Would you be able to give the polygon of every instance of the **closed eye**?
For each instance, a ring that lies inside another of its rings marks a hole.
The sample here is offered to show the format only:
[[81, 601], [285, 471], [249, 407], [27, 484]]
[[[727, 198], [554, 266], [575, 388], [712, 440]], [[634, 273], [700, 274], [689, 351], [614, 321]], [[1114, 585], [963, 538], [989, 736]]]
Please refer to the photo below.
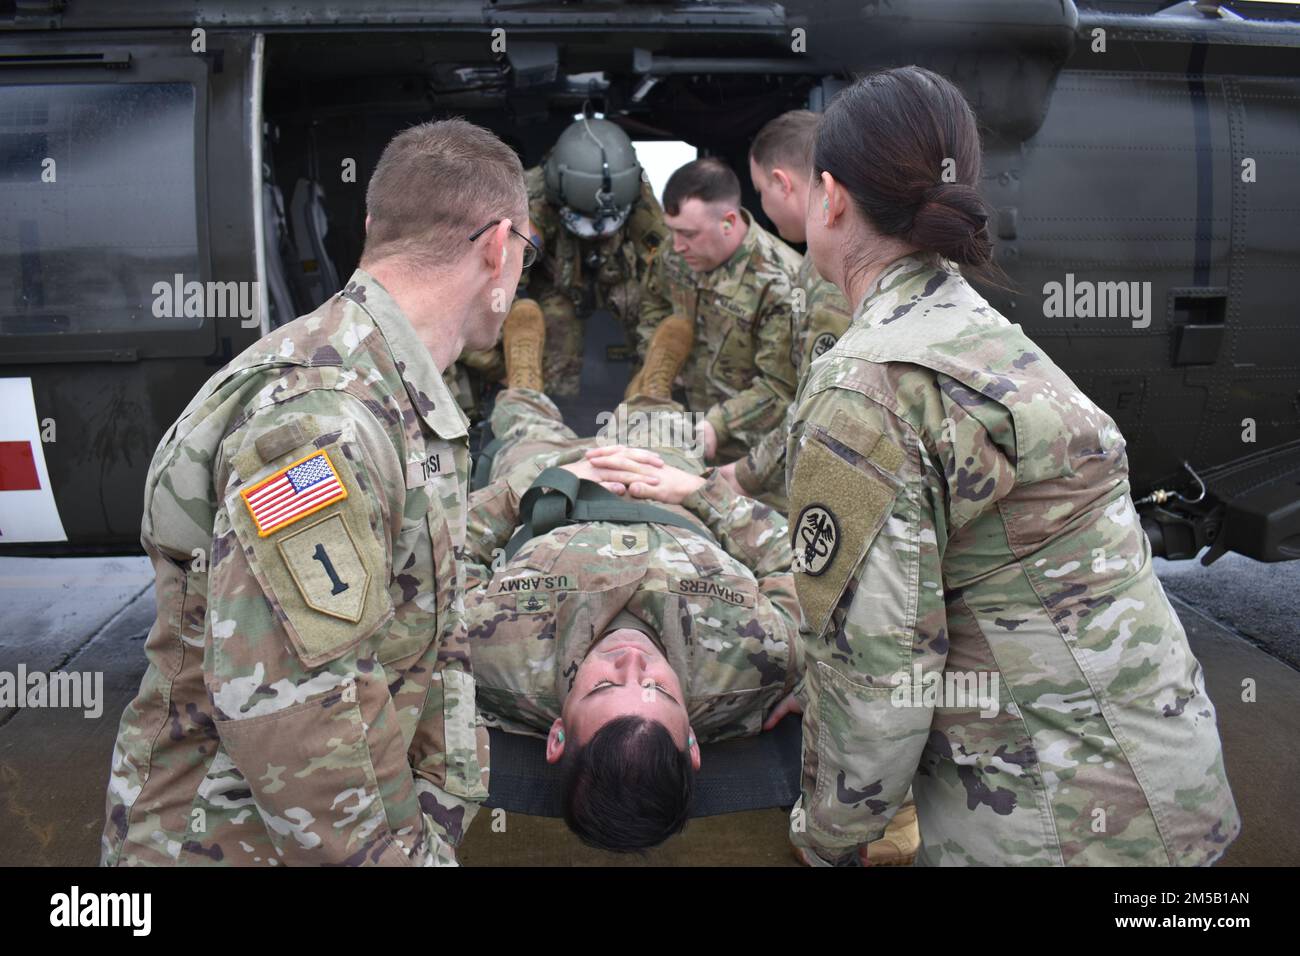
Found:
[[[625, 686], [607, 679], [599, 682], [582, 698], [585, 699], [611, 687], [620, 686]], [[670, 700], [676, 703], [680, 703], [660, 684], [656, 681], [653, 685], [657, 692], [661, 693]]]

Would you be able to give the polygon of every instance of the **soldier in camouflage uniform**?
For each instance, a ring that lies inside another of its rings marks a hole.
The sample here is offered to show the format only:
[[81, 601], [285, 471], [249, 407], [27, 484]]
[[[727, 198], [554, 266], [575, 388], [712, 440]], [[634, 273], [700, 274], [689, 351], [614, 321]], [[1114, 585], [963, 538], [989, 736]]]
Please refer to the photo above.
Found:
[[748, 211], [739, 207], [740, 187], [733, 171], [713, 158], [693, 161], [675, 172], [664, 189], [665, 220], [673, 231], [674, 245], [656, 257], [646, 280], [638, 326], [639, 348], [644, 351], [657, 325], [671, 314], [681, 315], [694, 323], [696, 346], [683, 372], [689, 409], [707, 415], [702, 430], [710, 461], [729, 462], [744, 456], [765, 434], [779, 427], [795, 392], [796, 376], [792, 350], [792, 288], [799, 262], [795, 252], [756, 223]]
[[[857, 306], [850, 330], [813, 367], [801, 391], [788, 449], [791, 520], [806, 676], [796, 698], [804, 713], [803, 795], [792, 814], [792, 838], [820, 862], [853, 865], [857, 848], [881, 834], [911, 784], [919, 811], [923, 862], [934, 864], [1208, 864], [1219, 858], [1241, 828], [1202, 671], [1152, 568], [1150, 548], [1130, 496], [1124, 440], [1116, 426], [1037, 346], [969, 287], [954, 261], [987, 269], [992, 249], [978, 192], [980, 151], [973, 117], [960, 92], [936, 74], [910, 66], [867, 77], [835, 99], [819, 126], [808, 220], [809, 247], [816, 261]], [[906, 183], [916, 168], [933, 169], [934, 179], [895, 214], [881, 183]], [[842, 264], [854, 250], [879, 265], [871, 272], [844, 275]], [[904, 125], [903, 117], [944, 117], [942, 129]], [[955, 159], [957, 182], [941, 180], [945, 155]]]
[[[762, 127], [752, 144], [749, 159], [751, 180], [766, 212], [783, 240], [792, 243], [805, 243], [808, 179], [817, 114], [807, 110], [795, 110], [783, 114]], [[819, 276], [809, 254], [805, 254], [796, 273], [792, 294], [792, 359], [799, 383], [806, 379], [811, 362], [828, 351], [849, 326], [851, 311], [839, 289]], [[761, 500], [785, 513], [789, 508], [785, 485], [786, 445], [794, 409], [791, 402], [782, 425], [767, 432], [746, 456], [719, 469], [736, 490]]]
[[[532, 241], [543, 250], [538, 267], [530, 272], [525, 294], [539, 303], [546, 318], [548, 349], [543, 361], [548, 394], [568, 397], [578, 393], [584, 350], [584, 323], [581, 318], [593, 309], [610, 309], [626, 331], [628, 355], [635, 347], [635, 331], [643, 281], [652, 260], [668, 235], [661, 209], [636, 158], [631, 141], [620, 127], [608, 120], [590, 118], [577, 120], [561, 135], [542, 165], [526, 171]], [[462, 356], [462, 363], [491, 382], [500, 379], [505, 369], [499, 349], [483, 354]]]
[[[476, 564], [496, 569], [466, 596], [468, 639], [474, 658], [479, 710], [491, 726], [548, 739], [548, 759], [561, 764], [566, 754], [588, 746], [619, 719], [642, 718], [660, 723], [699, 768], [699, 743], [758, 734], [770, 709], [794, 688], [796, 669], [789, 650], [798, 625], [785, 517], [760, 503], [735, 495], [722, 479], [693, 479], [700, 486], [664, 510], [686, 520], [684, 527], [648, 522], [590, 521], [564, 525], [528, 540], [509, 558], [501, 552], [520, 524], [520, 500], [545, 467], [582, 467], [587, 450], [616, 437], [620, 422], [632, 421], [631, 438], [646, 416], [658, 416], [658, 436], [644, 442], [689, 477], [702, 474], [699, 452], [675, 443], [672, 435], [694, 440], [690, 423], [671, 424], [681, 408], [641, 396], [614, 416], [601, 438], [582, 440], [564, 426], [556, 407], [542, 392], [512, 388], [499, 395], [492, 419], [493, 432], [507, 438], [492, 467], [496, 482], [471, 496], [468, 538]], [[664, 781], [625, 779], [615, 801], [627, 814], [567, 812], [570, 824], [585, 841], [612, 850], [640, 849], [666, 839], [686, 817], [664, 827], [648, 828], [645, 819], [659, 804], [654, 792]], [[565, 798], [582, 800], [587, 788], [568, 784]]]
[[[671, 436], [693, 437], [689, 422], [671, 423], [681, 407], [641, 396], [615, 411], [597, 438], [579, 439], [564, 423], [548, 396], [528, 389], [510, 389], [500, 394], [492, 418], [493, 432], [506, 438], [493, 463], [493, 484], [470, 497], [469, 538], [476, 564], [493, 566], [492, 579], [466, 599], [480, 708], [494, 725], [519, 733], [542, 735], [550, 730], [571, 687], [574, 668], [606, 621], [625, 608], [653, 626], [683, 684], [695, 737], [705, 742], [758, 733], [764, 716], [795, 683], [787, 644], [797, 628], [786, 523], [782, 515], [755, 501], [736, 496], [723, 481], [712, 479], [670, 511], [688, 518], [696, 528], [602, 522], [564, 526], [529, 542], [507, 561], [500, 552], [519, 524], [519, 501], [543, 469], [582, 461], [588, 449], [612, 445], [618, 437], [639, 438], [667, 464], [697, 477], [704, 472], [697, 449], [672, 442]], [[635, 431], [652, 415], [657, 421], [639, 437]], [[572, 626], [579, 607], [585, 608], [583, 628]], [[542, 632], [553, 632], [556, 642], [536, 640]]]
[[[812, 362], [829, 351], [848, 327], [851, 317], [844, 297], [833, 285], [820, 278], [809, 256], [805, 255], [794, 280], [793, 309], [792, 357], [800, 383], [807, 378]], [[725, 479], [729, 468], [734, 475], [734, 487], [749, 496], [757, 498], [784, 513], [790, 509], [786, 489], [786, 447], [795, 409], [793, 402], [788, 405], [783, 422], [763, 435], [761, 440], [743, 457], [720, 469]]]
[[[112, 761], [103, 844], [104, 864], [453, 864], [454, 849], [486, 791], [486, 731], [477, 725], [472, 674], [461, 612], [468, 467], [465, 419], [444, 387], [441, 372], [465, 343], [481, 347], [495, 342], [503, 316], [492, 311], [494, 292], [515, 287], [525, 257], [509, 220], [524, 221], [523, 171], [512, 151], [486, 131], [456, 119], [405, 130], [386, 149], [369, 186], [366, 252], [346, 288], [318, 309], [265, 336], [213, 377], [164, 436], [147, 477], [142, 542], [156, 569], [157, 620], [145, 644], [149, 665], [138, 694], [124, 712]], [[405, 231], [419, 227], [446, 235], [440, 244]]]

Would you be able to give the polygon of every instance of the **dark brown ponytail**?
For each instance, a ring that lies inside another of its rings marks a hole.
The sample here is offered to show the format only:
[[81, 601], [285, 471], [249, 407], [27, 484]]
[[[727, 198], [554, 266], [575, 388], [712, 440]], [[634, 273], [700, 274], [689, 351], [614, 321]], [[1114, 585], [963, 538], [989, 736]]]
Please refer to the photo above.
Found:
[[869, 74], [841, 92], [829, 106], [818, 128], [814, 150], [813, 175], [828, 171], [848, 192], [857, 208], [879, 232], [969, 268], [966, 273], [999, 285], [1005, 278], [993, 261], [988, 208], [975, 187], [980, 178], [981, 150], [975, 116], [960, 91], [941, 75], [915, 65]]

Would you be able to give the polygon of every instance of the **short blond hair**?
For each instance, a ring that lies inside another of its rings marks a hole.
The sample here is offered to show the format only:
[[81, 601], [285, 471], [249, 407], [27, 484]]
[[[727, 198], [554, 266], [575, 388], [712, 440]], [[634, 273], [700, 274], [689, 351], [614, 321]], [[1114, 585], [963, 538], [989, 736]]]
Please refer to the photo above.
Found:
[[421, 267], [454, 263], [473, 250], [467, 237], [489, 222], [509, 217], [522, 232], [526, 227], [528, 202], [522, 165], [516, 153], [490, 131], [459, 118], [423, 123], [398, 133], [386, 147], [369, 181], [366, 196], [367, 213], [371, 218], [360, 263], [364, 267], [391, 257], [399, 257]]

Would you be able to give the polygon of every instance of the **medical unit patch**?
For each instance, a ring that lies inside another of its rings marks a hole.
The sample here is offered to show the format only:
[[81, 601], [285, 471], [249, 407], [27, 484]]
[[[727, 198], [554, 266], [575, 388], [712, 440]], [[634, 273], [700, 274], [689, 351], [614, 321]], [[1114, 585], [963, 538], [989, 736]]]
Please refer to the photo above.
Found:
[[294, 462], [250, 488], [240, 492], [256, 525], [259, 536], [264, 537], [300, 519], [347, 497], [347, 492], [326, 452], [316, 451]]

